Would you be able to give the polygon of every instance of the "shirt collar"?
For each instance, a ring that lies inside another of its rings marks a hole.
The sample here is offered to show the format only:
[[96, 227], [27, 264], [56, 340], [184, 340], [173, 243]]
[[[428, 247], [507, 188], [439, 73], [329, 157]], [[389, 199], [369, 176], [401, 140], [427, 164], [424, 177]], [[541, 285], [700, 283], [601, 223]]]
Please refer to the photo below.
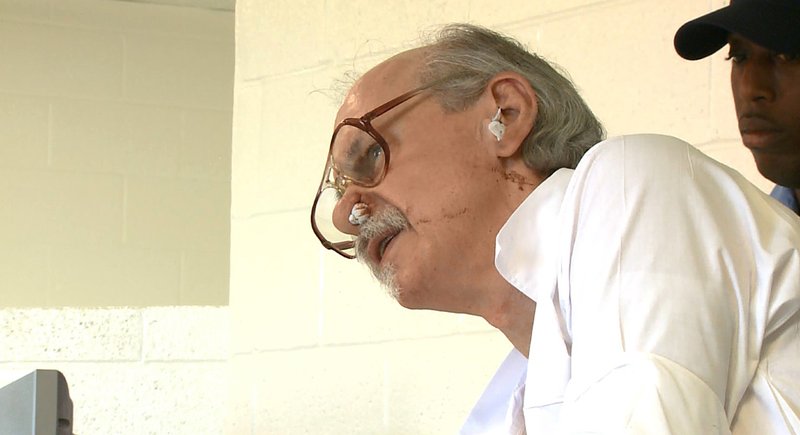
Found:
[[542, 297], [549, 297], [554, 287], [558, 271], [556, 254], [554, 249], [558, 223], [558, 217], [566, 190], [574, 170], [564, 168], [557, 171], [546, 179], [521, 203], [498, 233], [496, 240], [495, 265], [502, 276], [516, 288], [535, 301]]
[[796, 198], [794, 189], [788, 187], [777, 185], [772, 191], [770, 195], [794, 211], [795, 213], [800, 215], [800, 203], [798, 203], [798, 199]]

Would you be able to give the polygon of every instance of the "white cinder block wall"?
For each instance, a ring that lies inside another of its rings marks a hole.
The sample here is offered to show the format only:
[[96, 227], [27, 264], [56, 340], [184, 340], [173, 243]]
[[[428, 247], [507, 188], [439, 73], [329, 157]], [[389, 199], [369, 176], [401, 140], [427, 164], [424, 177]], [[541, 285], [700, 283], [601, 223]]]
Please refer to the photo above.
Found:
[[685, 21], [723, 5], [723, 0], [634, 0], [386, 1], [288, 1], [238, 0], [236, 16], [236, 63], [232, 189], [231, 310], [234, 355], [231, 364], [231, 410], [227, 432], [233, 434], [454, 434], [510, 345], [481, 321], [459, 315], [404, 311], [382, 294], [360, 265], [342, 260], [320, 248], [308, 225], [309, 208], [321, 173], [337, 106], [329, 96], [333, 81], [352, 69], [362, 71], [405, 47], [430, 25], [465, 20], [509, 33], [568, 70], [611, 134], [643, 132], [668, 133], [689, 140], [711, 155], [739, 169], [765, 190], [770, 186], [754, 170], [749, 156], [738, 140], [723, 53], [693, 64], [679, 59], [672, 47], [673, 32]]
[[233, 12], [227, 12], [105, 0], [0, 0], [0, 205], [0, 306], [88, 306], [219, 305], [227, 303], [229, 271], [230, 160], [233, 63]]
[[137, 435], [141, 434], [212, 435], [223, 433], [227, 403], [229, 343], [228, 307], [155, 307], [140, 309], [122, 308], [92, 309], [0, 309], [0, 330], [4, 332], [0, 344], [0, 387], [36, 369], [59, 369], [66, 377], [74, 407], [74, 432], [81, 435]]
[[[104, 0], [0, 0], [0, 387], [36, 368], [59, 369], [66, 375], [75, 407], [75, 432], [84, 435], [135, 434], [222, 434], [227, 404], [229, 339], [228, 308], [172, 305], [224, 305], [228, 302], [230, 163], [233, 61], [233, 13]], [[126, 305], [137, 308], [95, 308]]]

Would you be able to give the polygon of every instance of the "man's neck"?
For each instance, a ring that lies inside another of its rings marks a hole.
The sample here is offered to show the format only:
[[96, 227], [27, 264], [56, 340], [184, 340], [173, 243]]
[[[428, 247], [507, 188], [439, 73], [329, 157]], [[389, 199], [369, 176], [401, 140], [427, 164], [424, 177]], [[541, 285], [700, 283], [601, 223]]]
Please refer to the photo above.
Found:
[[536, 305], [534, 301], [512, 286], [506, 283], [508, 287], [501, 297], [495, 299], [496, 303], [482, 315], [491, 325], [500, 330], [520, 353], [527, 357], [529, 352], [532, 329]]

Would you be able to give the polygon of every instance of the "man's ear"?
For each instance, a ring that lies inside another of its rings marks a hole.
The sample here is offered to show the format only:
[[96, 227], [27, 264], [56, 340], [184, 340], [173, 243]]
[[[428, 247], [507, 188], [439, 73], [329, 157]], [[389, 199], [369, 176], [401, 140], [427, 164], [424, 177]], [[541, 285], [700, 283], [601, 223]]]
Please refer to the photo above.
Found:
[[[496, 152], [499, 157], [510, 157], [521, 151], [521, 147], [524, 140], [531, 132], [536, 121], [538, 113], [537, 94], [526, 78], [517, 72], [502, 72], [495, 75], [488, 83], [484, 96], [485, 105], [494, 104], [494, 109], [487, 111], [487, 116], [485, 130], [491, 140], [496, 141]], [[489, 126], [499, 107], [501, 111], [498, 121], [503, 124], [504, 131], [501, 138], [497, 139], [490, 131]]]

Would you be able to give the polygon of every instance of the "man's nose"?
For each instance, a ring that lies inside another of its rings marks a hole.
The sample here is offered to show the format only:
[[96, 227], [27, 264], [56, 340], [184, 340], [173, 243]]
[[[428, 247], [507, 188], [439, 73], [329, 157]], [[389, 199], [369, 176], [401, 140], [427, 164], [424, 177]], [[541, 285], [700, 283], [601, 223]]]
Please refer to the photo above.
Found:
[[333, 223], [336, 228], [343, 233], [355, 236], [359, 234], [359, 226], [351, 223], [349, 219], [350, 214], [354, 206], [361, 201], [361, 194], [354, 189], [353, 186], [349, 186], [334, 208], [332, 218]]
[[769, 59], [753, 58], [744, 63], [741, 67], [739, 85], [742, 97], [748, 101], [773, 101], [775, 97], [775, 89], [774, 66]]

